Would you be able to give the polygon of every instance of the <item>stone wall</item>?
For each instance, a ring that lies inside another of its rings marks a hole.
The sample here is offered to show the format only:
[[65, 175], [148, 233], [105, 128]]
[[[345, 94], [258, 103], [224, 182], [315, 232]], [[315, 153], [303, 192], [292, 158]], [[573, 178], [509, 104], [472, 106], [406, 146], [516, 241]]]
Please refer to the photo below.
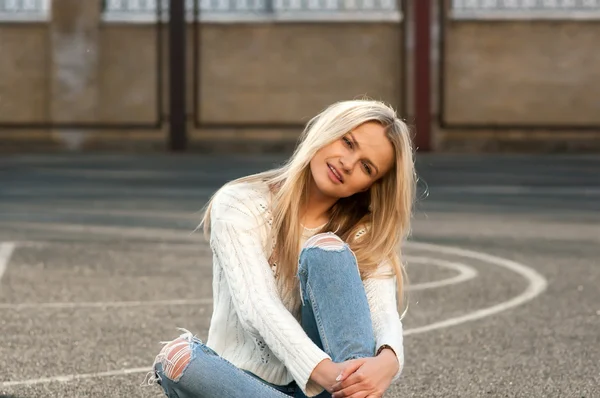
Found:
[[[273, 24], [260, 23], [256, 24], [205, 24], [198, 35], [200, 61], [197, 66], [200, 77], [198, 115], [203, 122], [214, 124], [297, 124], [305, 122], [325, 106], [340, 99], [349, 99], [365, 95], [387, 101], [397, 107], [401, 106], [402, 83], [401, 36], [399, 26], [392, 24]], [[104, 120], [117, 121], [148, 122], [156, 119], [156, 97], [157, 73], [156, 30], [155, 26], [124, 24], [106, 26], [101, 33], [100, 87], [101, 93], [100, 109]], [[192, 96], [193, 92], [192, 67], [193, 33], [191, 28], [188, 33], [188, 110], [193, 110]], [[163, 82], [167, 82], [167, 41], [165, 37]], [[168, 92], [166, 84], [163, 88], [163, 107], [167, 112]]]
[[468, 125], [557, 126], [600, 126], [600, 53], [597, 41], [600, 36], [600, 24], [593, 22], [557, 21], [474, 22], [470, 21], [448, 22], [445, 39], [444, 120], [450, 124]]
[[49, 120], [50, 88], [48, 83], [50, 74], [50, 67], [49, 28], [47, 24], [6, 24], [0, 25], [0, 123], [28, 123], [45, 122]]

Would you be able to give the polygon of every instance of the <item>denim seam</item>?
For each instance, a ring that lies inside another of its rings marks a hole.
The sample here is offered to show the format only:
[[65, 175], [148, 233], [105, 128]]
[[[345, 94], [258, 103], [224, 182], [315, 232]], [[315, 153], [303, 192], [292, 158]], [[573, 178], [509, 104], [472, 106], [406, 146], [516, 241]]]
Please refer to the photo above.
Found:
[[200, 342], [199, 347], [205, 354], [213, 356], [218, 356], [213, 350], [209, 347], [202, 343], [201, 344]]
[[[179, 396], [175, 390], [171, 389], [169, 391], [169, 398], [179, 398]], [[174, 395], [174, 397], [171, 397], [171, 395]]]
[[323, 325], [319, 310], [311, 287], [307, 280], [306, 286], [307, 292], [310, 298], [313, 312], [313, 315], [315, 318], [323, 346], [326, 352], [329, 353], [331, 352], [329, 343], [326, 336]]
[[[161, 385], [161, 386], [165, 392], [165, 396], [166, 394], [168, 398], [179, 398], [179, 396], [176, 391], [172, 388], [165, 388], [165, 386]], [[178, 384], [173, 382], [169, 379], [172, 383], [176, 384]]]

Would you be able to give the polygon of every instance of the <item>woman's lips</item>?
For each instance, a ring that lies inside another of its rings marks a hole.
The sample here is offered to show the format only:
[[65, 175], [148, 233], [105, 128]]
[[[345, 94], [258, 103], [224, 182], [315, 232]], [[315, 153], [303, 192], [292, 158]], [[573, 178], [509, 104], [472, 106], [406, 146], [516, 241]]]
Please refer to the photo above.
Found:
[[330, 178], [335, 182], [339, 183], [343, 183], [343, 178], [341, 174], [338, 169], [328, 163], [327, 164], [329, 171]]

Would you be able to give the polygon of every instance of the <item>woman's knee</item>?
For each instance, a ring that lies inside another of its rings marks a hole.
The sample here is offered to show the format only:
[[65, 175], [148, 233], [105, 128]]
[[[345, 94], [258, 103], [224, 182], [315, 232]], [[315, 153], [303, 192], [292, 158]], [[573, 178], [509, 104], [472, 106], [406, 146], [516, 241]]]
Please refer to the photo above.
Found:
[[340, 269], [340, 265], [346, 264], [357, 268], [356, 257], [345, 241], [333, 233], [329, 232], [317, 234], [309, 238], [304, 244], [300, 253], [298, 273], [307, 275], [310, 269], [314, 265], [319, 272], [328, 272], [332, 269]]
[[308, 239], [303, 245], [303, 249], [312, 248], [316, 247], [321, 249], [326, 250], [338, 251], [344, 248], [346, 244], [340, 237], [335, 234], [330, 232], [321, 233], [314, 235]]
[[164, 345], [155, 362], [160, 362], [162, 368], [162, 372], [169, 380], [177, 382], [181, 377], [188, 364], [190, 363], [192, 355], [192, 349], [190, 340], [184, 337], [180, 337]]

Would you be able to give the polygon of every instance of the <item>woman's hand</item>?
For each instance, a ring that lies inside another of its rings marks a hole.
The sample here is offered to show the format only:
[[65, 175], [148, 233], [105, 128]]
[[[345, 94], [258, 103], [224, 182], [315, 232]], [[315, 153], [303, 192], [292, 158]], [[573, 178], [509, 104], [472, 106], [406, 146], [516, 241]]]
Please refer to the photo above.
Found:
[[345, 362], [341, 363], [335, 363], [329, 359], [325, 359], [318, 364], [313, 371], [311, 375], [310, 379], [323, 387], [327, 391], [332, 394], [333, 390], [333, 386], [338, 384], [337, 378], [343, 373], [344, 369], [346, 369], [350, 361]]
[[358, 359], [344, 362], [344, 369], [340, 375], [339, 380], [333, 387], [333, 391], [332, 398], [343, 398], [347, 397], [356, 398], [381, 398], [386, 390], [388, 389], [394, 376], [398, 370], [398, 362], [394, 353], [389, 350], [383, 350], [379, 356], [375, 357]]
[[349, 360], [344, 362], [338, 363], [333, 362], [328, 359], [326, 359], [318, 364], [311, 375], [310, 379], [323, 387], [328, 392], [332, 394], [335, 392], [334, 387], [339, 386], [340, 382], [360, 368], [364, 362], [364, 359]]

